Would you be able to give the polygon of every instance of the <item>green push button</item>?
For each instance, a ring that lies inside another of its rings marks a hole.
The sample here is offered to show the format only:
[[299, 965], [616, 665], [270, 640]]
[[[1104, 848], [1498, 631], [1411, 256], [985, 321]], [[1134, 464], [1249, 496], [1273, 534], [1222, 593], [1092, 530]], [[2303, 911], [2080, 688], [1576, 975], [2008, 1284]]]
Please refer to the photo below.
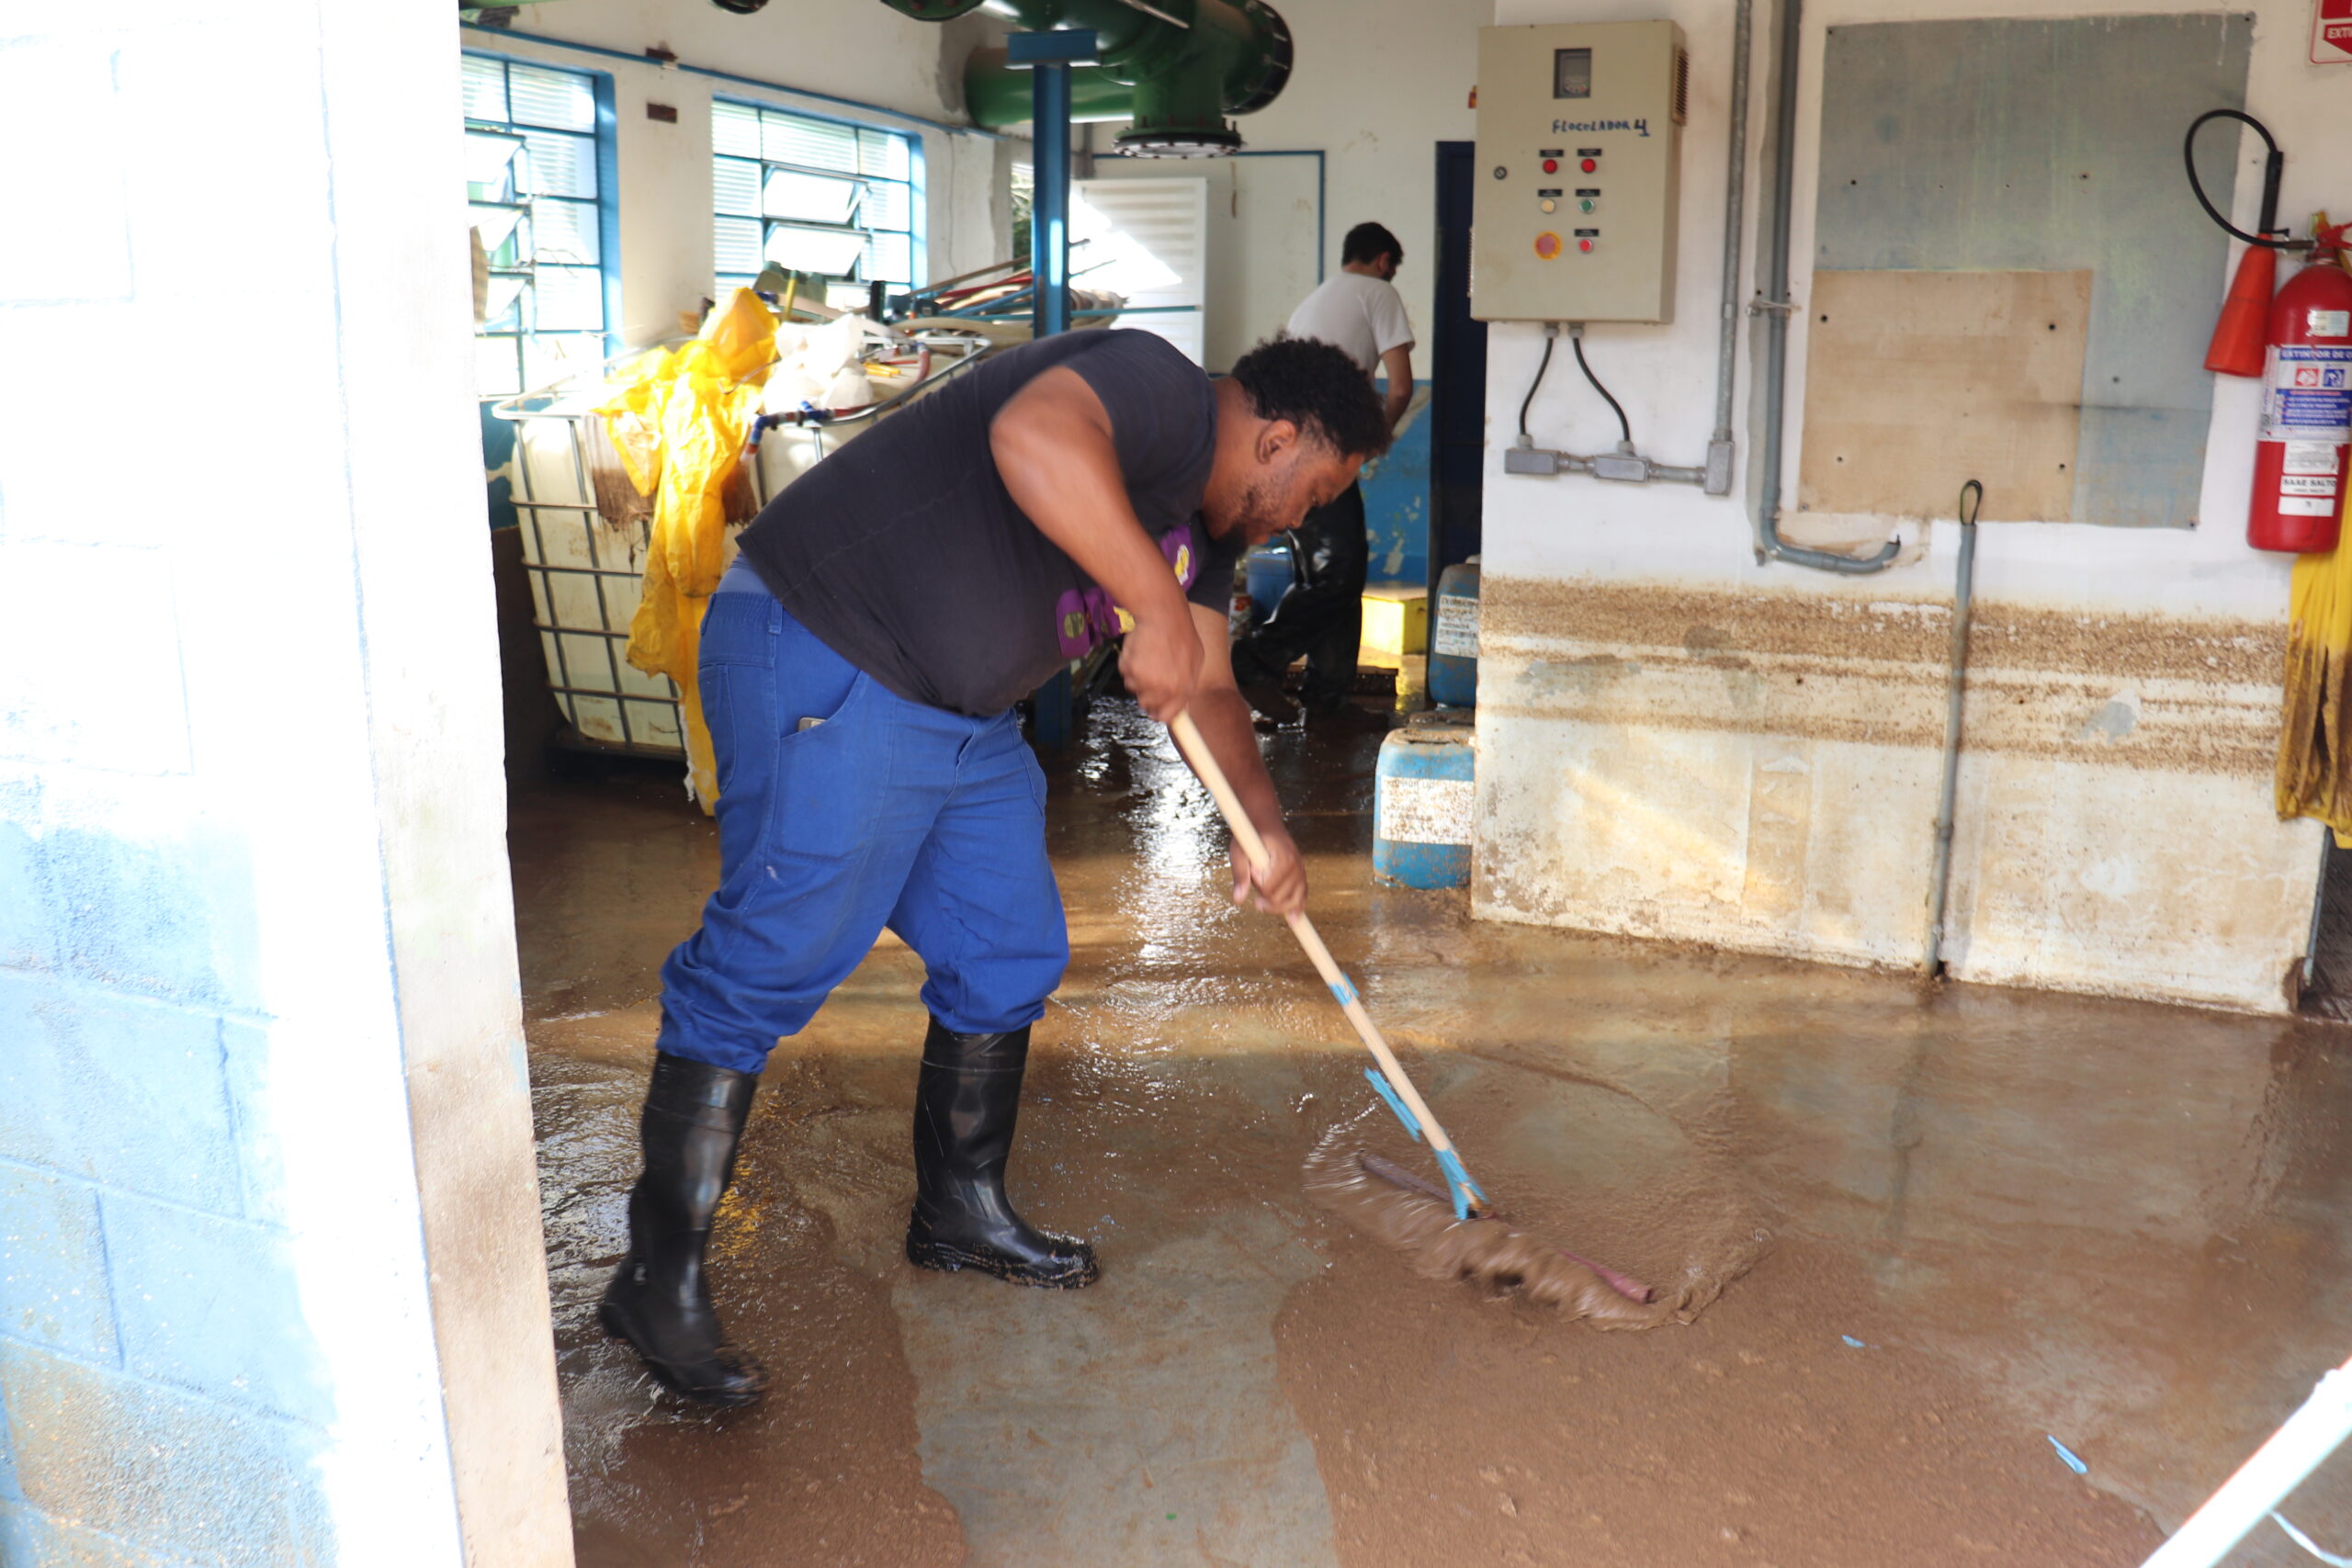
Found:
[[1579, 201], [1579, 209], [1586, 213], [1591, 213], [1595, 208], [1595, 202], [1589, 198]]

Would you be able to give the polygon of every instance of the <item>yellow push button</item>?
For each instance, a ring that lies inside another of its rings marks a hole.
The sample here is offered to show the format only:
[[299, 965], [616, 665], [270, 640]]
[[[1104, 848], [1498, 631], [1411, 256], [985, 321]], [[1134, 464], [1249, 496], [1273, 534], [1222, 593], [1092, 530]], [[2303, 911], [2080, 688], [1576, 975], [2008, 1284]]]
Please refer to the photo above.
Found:
[[1548, 214], [1556, 210], [1556, 203], [1551, 199], [1544, 199], [1539, 204], [1541, 211]]

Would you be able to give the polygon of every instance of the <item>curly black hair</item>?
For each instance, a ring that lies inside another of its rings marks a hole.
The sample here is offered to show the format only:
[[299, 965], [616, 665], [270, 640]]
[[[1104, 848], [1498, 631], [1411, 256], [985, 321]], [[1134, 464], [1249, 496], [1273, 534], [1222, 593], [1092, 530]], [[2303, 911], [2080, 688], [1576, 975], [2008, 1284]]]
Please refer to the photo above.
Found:
[[1335, 453], [1368, 458], [1386, 451], [1391, 438], [1381, 400], [1363, 369], [1344, 351], [1320, 341], [1280, 334], [1255, 346], [1232, 366], [1231, 375], [1248, 395], [1252, 412], [1262, 420], [1286, 420]]

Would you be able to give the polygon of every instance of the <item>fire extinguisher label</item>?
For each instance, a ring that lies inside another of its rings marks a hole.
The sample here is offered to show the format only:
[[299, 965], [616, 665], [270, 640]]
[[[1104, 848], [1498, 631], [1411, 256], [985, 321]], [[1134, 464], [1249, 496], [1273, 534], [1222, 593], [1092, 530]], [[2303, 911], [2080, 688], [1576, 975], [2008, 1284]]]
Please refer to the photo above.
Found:
[[2267, 350], [2265, 409], [2261, 439], [2268, 441], [2320, 442], [2337, 445], [2352, 442], [2352, 347], [2305, 345], [2274, 345]]
[[2284, 444], [2282, 471], [2286, 475], [2303, 476], [2312, 475], [2333, 476], [2339, 472], [2339, 449], [2334, 443], [2293, 441]]
[[2301, 495], [2332, 497], [2336, 492], [2336, 479], [2332, 476], [2315, 476], [2284, 475], [2280, 482], [2280, 493], [2285, 496]]
[[2313, 309], [2306, 312], [2308, 335], [2315, 337], [2340, 337], [2352, 336], [2352, 310]]

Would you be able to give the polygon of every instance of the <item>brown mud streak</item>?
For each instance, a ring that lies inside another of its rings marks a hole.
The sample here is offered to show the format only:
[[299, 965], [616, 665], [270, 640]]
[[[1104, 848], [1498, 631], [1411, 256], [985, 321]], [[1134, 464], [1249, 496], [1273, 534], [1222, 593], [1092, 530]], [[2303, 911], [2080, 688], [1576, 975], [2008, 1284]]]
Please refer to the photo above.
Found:
[[1305, 1163], [1305, 1187], [1311, 1200], [1366, 1235], [1401, 1254], [1423, 1279], [1475, 1284], [1498, 1296], [1512, 1293], [1602, 1330], [1645, 1329], [1670, 1322], [1687, 1325], [1720, 1295], [1725, 1279], [1694, 1276], [1670, 1295], [1646, 1301], [1631, 1299], [1628, 1278], [1616, 1286], [1591, 1264], [1517, 1230], [1505, 1219], [1490, 1216], [1461, 1221], [1443, 1199], [1376, 1175], [1342, 1124], [1325, 1135]]
[[[1515, 637], [1558, 649], [1560, 656], [1497, 648], [1498, 667], [1522, 660], [1543, 689], [1517, 694], [1503, 681], [1487, 706], [1498, 715], [1917, 747], [1940, 746], [1951, 620], [1949, 604], [1934, 599], [1881, 599], [1697, 590], [1684, 585], [1490, 577], [1486, 583], [1482, 631], [1498, 643]], [[2284, 622], [2074, 612], [1978, 601], [1969, 648], [1972, 750], [2264, 778], [2271, 771], [2286, 646]], [[1657, 701], [1657, 683], [1701, 674], [1742, 682], [1743, 701], [1687, 705]], [[2137, 690], [2141, 705], [2128, 734], [2089, 733], [2083, 721], [2120, 687]], [[1646, 678], [1641, 692], [1614, 688]]]

